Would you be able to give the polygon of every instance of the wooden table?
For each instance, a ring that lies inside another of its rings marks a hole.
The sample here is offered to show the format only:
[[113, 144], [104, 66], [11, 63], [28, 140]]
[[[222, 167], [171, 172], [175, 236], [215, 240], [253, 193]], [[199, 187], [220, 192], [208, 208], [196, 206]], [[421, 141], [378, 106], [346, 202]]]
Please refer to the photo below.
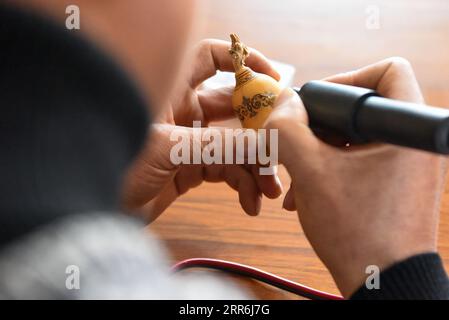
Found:
[[[449, 106], [449, 0], [372, 0], [368, 1], [352, 0], [339, 1], [331, 0], [262, 0], [204, 1], [207, 7], [201, 6], [198, 18], [204, 37], [226, 39], [230, 32], [237, 32], [245, 43], [265, 53], [268, 57], [295, 65], [297, 69], [295, 84], [299, 85], [309, 80], [356, 68], [390, 56], [404, 56], [412, 62], [428, 103], [439, 106]], [[272, 200], [264, 199], [261, 215], [255, 218], [246, 216], [239, 206], [237, 194], [229, 189], [225, 184], [204, 184], [182, 197], [157, 221], [151, 227], [163, 240], [171, 252], [173, 261], [194, 257], [207, 257], [225, 259], [251, 265], [307, 285], [334, 293], [338, 292], [329, 273], [314, 253], [303, 233], [296, 214], [281, 210], [282, 199]], [[439, 249], [449, 269], [449, 191], [445, 192], [441, 213]], [[298, 297], [253, 281], [239, 278], [237, 282], [247, 288], [256, 298], [289, 299]], [[368, 11], [379, 9], [380, 19], [380, 29], [367, 29]], [[285, 171], [281, 169], [281, 176], [286, 190], [290, 180]], [[377, 5], [374, 9], [367, 9], [369, 5]]]

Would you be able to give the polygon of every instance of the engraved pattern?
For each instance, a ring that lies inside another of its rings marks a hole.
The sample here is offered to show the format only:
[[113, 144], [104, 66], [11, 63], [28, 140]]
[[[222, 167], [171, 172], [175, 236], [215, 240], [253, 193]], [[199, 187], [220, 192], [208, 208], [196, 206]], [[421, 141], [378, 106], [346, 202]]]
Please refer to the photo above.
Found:
[[255, 78], [255, 76], [250, 70], [243, 72], [243, 73], [236, 77], [236, 85], [235, 90], [237, 90], [241, 87], [246, 83], [251, 80]]
[[242, 100], [242, 104], [235, 108], [235, 112], [238, 118], [242, 121], [246, 118], [251, 118], [257, 115], [259, 109], [272, 106], [276, 98], [276, 95], [270, 92], [266, 92], [261, 94], [257, 94], [250, 98], [244, 96]]

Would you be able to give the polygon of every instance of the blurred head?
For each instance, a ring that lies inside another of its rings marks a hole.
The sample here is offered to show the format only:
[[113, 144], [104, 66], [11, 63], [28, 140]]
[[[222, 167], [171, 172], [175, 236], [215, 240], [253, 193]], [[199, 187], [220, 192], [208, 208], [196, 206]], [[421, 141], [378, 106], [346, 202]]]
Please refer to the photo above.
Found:
[[195, 0], [135, 0], [131, 1], [123, 0], [8, 0], [12, 4], [17, 4], [48, 15], [64, 24], [67, 16], [65, 7], [76, 4], [80, 9], [80, 31], [71, 32], [83, 32], [117, 59], [138, 82], [145, 93], [152, 101], [152, 106], [155, 110], [165, 101], [176, 79], [181, 62], [190, 39], [190, 34], [193, 18]]

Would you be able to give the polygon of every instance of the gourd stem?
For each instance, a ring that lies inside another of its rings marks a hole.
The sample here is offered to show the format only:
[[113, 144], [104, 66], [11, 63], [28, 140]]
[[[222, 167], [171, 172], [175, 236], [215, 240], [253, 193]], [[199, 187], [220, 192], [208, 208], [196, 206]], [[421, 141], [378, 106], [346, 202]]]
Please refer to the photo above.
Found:
[[249, 51], [247, 47], [240, 41], [239, 37], [235, 34], [231, 34], [230, 36], [232, 43], [230, 50], [229, 48], [229, 52], [231, 55], [233, 60], [232, 61], [235, 72], [238, 73], [242, 71], [242, 70], [245, 66], [245, 60], [249, 55]]

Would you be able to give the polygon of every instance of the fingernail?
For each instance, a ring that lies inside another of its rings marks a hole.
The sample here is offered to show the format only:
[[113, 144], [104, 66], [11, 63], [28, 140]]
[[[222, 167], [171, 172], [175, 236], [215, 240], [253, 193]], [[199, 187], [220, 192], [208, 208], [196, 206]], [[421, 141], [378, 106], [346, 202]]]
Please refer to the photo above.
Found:
[[287, 200], [288, 196], [287, 195], [284, 199], [282, 206], [282, 208], [286, 210], [287, 211], [296, 211], [296, 208], [291, 206], [287, 206]]
[[259, 214], [261, 210], [262, 200], [262, 196], [259, 195], [257, 198], [256, 203], [255, 212], [256, 214], [254, 215], [258, 215]]
[[279, 194], [277, 198], [278, 198], [283, 195], [283, 187], [279, 177], [276, 174], [275, 176], [275, 182], [279, 189]]
[[275, 71], [276, 78], [279, 82], [281, 79], [281, 75], [276, 69], [272, 69]]

